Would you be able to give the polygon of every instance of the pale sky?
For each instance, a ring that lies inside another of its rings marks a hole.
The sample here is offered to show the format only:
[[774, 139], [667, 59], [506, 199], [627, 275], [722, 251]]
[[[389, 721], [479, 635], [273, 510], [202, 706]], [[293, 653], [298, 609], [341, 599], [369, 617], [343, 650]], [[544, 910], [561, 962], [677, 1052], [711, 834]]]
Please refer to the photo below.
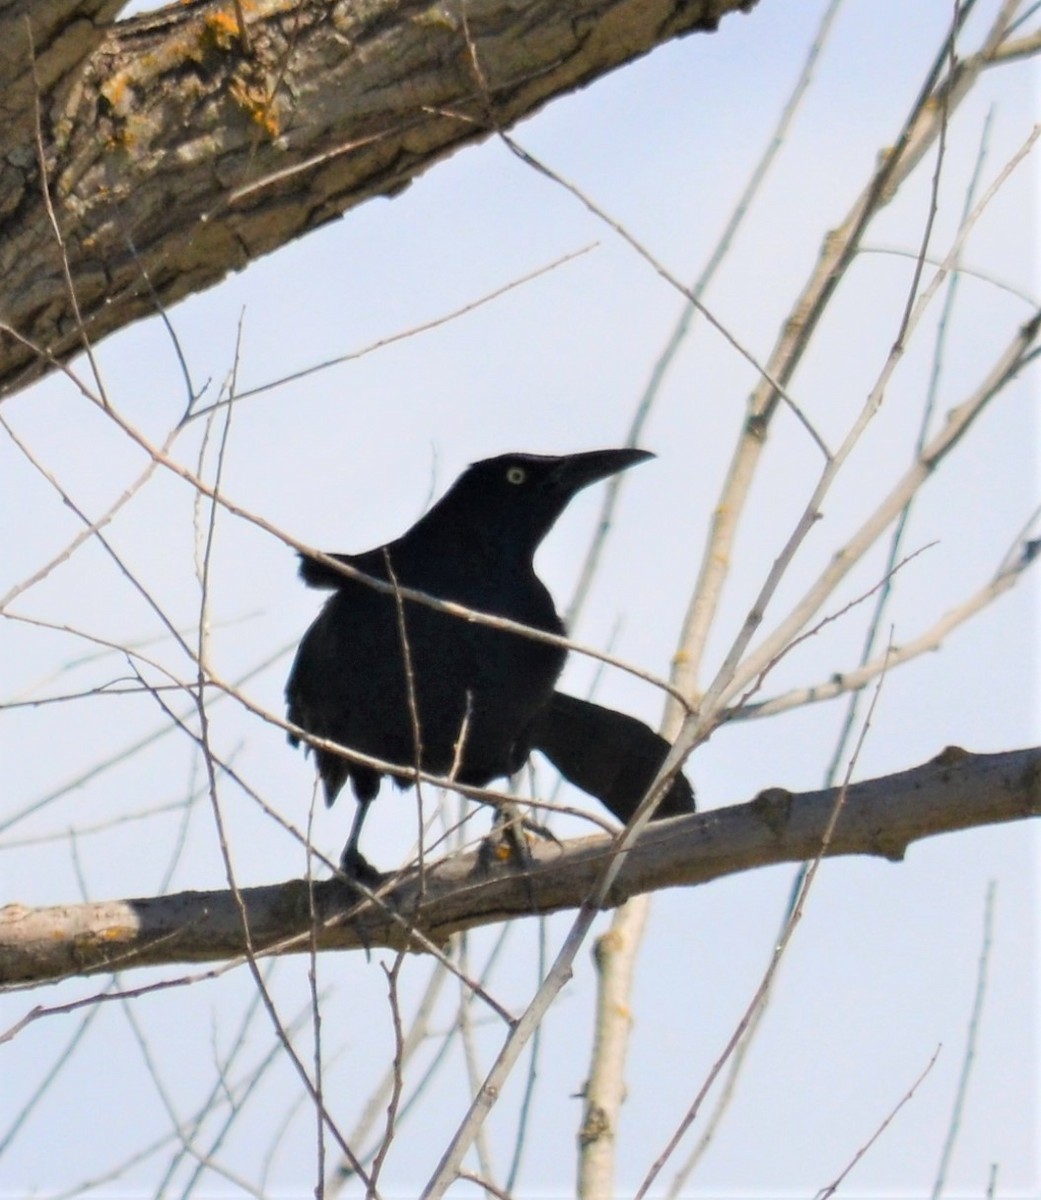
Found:
[[[670, 284], [579, 202], [493, 142], [459, 152], [393, 200], [375, 200], [169, 313], [195, 383], [216, 390], [231, 368], [241, 318], [240, 391], [271, 382], [436, 318], [560, 257], [596, 243], [585, 255], [447, 325], [244, 400], [234, 410], [221, 487], [230, 498], [299, 538], [330, 550], [361, 551], [400, 534], [469, 462], [511, 449], [551, 453], [621, 444], [649, 372], [682, 306]], [[1038, 1194], [1037, 832], [1025, 822], [915, 843], [903, 863], [838, 859], [823, 866], [729, 1114], [684, 1196], [811, 1196], [842, 1172], [941, 1049], [934, 1066], [840, 1195], [929, 1196], [948, 1127], [977, 982], [987, 885], [996, 884], [983, 1021], [946, 1194], [1002, 1197]], [[793, 84], [824, 6], [763, 3], [710, 36], [690, 36], [551, 106], [516, 131], [523, 145], [576, 184], [683, 280], [700, 272]], [[180, 801], [204, 783], [191, 743], [174, 731], [92, 778], [87, 772], [167, 724], [152, 698], [139, 695], [7, 709], [0, 724], [6, 784], [0, 818], [0, 901], [41, 905], [225, 886], [209, 800], [131, 824], [106, 825], [121, 815]], [[763, 360], [827, 230], [838, 223], [903, 117], [937, 48], [951, 6], [848, 0], [800, 119], [706, 303], [736, 339]], [[65, 1194], [131, 1158], [201, 1106], [256, 992], [242, 969], [219, 979], [100, 1008], [63, 1070], [0, 1157], [0, 1194]], [[659, 457], [629, 474], [605, 563], [574, 635], [666, 676], [754, 371], [701, 320], [671, 371], [640, 442]], [[619, 1151], [619, 1185], [631, 1194], [690, 1103], [749, 1001], [767, 963], [794, 873], [785, 866], [657, 895], [641, 960]], [[886, 678], [854, 778], [912, 768], [954, 743], [974, 752], [1014, 749], [1037, 741], [1036, 582], [1032, 576], [931, 653]], [[888, 619], [897, 645], [916, 636], [989, 579], [1036, 504], [1037, 371], [1003, 392], [922, 493], [911, 520], [906, 550], [930, 547], [900, 573]], [[212, 659], [229, 680], [282, 653], [244, 686], [253, 700], [278, 714], [292, 650], [322, 600], [296, 580], [294, 556], [276, 539], [221, 513], [212, 565]], [[1031, 159], [1014, 174], [973, 233], [951, 326], [936, 419], [968, 396], [1029, 312], [1038, 295], [1037, 164]], [[908, 256], [870, 253], [854, 266], [790, 390], [826, 439], [837, 445], [869, 391], [893, 340], [912, 272]], [[769, 629], [909, 464], [933, 355], [935, 319], [928, 318], [767, 617]], [[591, 1040], [594, 970], [586, 952], [543, 1026], [534, 1113], [517, 1197], [573, 1195], [574, 1148]], [[141, 454], [65, 380], [53, 378], [4, 403], [4, 419], [92, 518], [105, 510], [145, 466]], [[766, 786], [819, 787], [845, 707], [840, 702], [722, 729], [686, 765], [703, 809], [744, 802]], [[320, 962], [327, 1103], [348, 1132], [394, 1050], [381, 953], [328, 956]], [[720, 661], [815, 482], [821, 460], [796, 420], [777, 418], [741, 530], [703, 684]], [[95, 543], [87, 545], [13, 606], [16, 612], [147, 649], [183, 678], [187, 665], [150, 609]], [[267, 1196], [309, 1196], [315, 1181], [314, 1123], [292, 1068], [282, 1059], [264, 1076], [216, 1157]], [[190, 630], [198, 616], [190, 490], [160, 471], [110, 526], [111, 541], [177, 626]], [[989, 111], [991, 121], [981, 186], [988, 187], [1037, 121], [1036, 68], [994, 68], [951, 124], [933, 248], [947, 253]], [[128, 677], [127, 662], [69, 633], [0, 622], [1, 701], [77, 692]], [[185, 385], [164, 327], [150, 320], [102, 343], [99, 355], [111, 400], [156, 441], [165, 437], [185, 407]], [[266, 800], [302, 829], [311, 803], [313, 768], [275, 729], [226, 700], [212, 709], [214, 743]], [[79, 525], [7, 436], [0, 445], [7, 508], [0, 594], [59, 552]], [[383, 1176], [387, 1196], [417, 1194], [466, 1108], [465, 1066], [455, 1051], [407, 1121]], [[304, 873], [300, 849], [226, 779], [220, 797], [240, 884], [276, 882]], [[85, 1010], [40, 1021], [0, 1049], [0, 1143], [83, 1019]], [[799, 647], [766, 681], [766, 696], [855, 666], [865, 621], [863, 607]], [[537, 558], [541, 576], [564, 608], [602, 498], [595, 488], [574, 503]], [[410, 852], [415, 802], [386, 786], [366, 825], [364, 852], [388, 869]], [[867, 236], [872, 249], [916, 250], [926, 211], [932, 158]], [[536, 988], [538, 924], [513, 928], [490, 986], [517, 1013]], [[101, 977], [3, 997], [0, 1032], [38, 1003], [58, 1005], [103, 989]], [[656, 724], [662, 699], [650, 686], [608, 671], [597, 697]], [[519, 1072], [487, 1126], [493, 1160], [505, 1178], [524, 1081]], [[92, 1195], [155, 1195], [173, 1152], [168, 1144]], [[309, 1003], [305, 961], [278, 963], [272, 989], [286, 1024]], [[348, 794], [315, 823], [315, 842], [335, 858], [354, 814]], [[826, 607], [832, 613], [879, 581], [883, 542]], [[271, 1025], [255, 1016], [237, 1080], [272, 1049]], [[414, 1007], [431, 965], [416, 957], [402, 971], [403, 1007]], [[504, 1030], [486, 1021], [477, 1036], [483, 1070], [491, 1064]], [[193, 1195], [247, 1195], [229, 1178], [207, 1173]], [[595, 666], [572, 655], [564, 685], [586, 691]], [[198, 422], [176, 442], [176, 455], [194, 466], [203, 430]], [[498, 931], [473, 936], [470, 963], [478, 971]], [[174, 968], [122, 976], [122, 988], [184, 973]], [[565, 914], [545, 925], [550, 954], [570, 927]], [[986, 4], [965, 35], [971, 49], [994, 6]], [[181, 1195], [191, 1171], [183, 1164], [163, 1194]], [[456, 987], [449, 983], [439, 1013], [451, 1021]], [[279, 1137], [267, 1177], [259, 1164]]]

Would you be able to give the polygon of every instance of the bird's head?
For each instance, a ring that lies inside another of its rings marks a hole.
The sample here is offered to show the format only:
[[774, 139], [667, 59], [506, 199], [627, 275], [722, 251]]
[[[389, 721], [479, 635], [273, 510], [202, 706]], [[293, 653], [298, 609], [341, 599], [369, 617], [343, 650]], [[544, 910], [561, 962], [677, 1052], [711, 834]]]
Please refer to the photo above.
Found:
[[650, 452], [632, 448], [593, 451], [557, 456], [516, 453], [506, 454], [472, 464], [424, 518], [424, 523], [430, 522], [453, 528], [457, 533], [487, 533], [497, 539], [507, 539], [524, 552], [533, 553], [573, 497], [585, 487], [654, 456]]

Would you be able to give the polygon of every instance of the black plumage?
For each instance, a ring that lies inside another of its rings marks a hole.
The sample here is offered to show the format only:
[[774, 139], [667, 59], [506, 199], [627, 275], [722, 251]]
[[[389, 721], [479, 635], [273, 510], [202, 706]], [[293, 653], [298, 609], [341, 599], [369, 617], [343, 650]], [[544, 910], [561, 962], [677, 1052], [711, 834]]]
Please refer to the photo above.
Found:
[[[601, 801], [623, 824], [628, 822], [646, 793], [671, 747], [668, 742], [644, 723], [627, 714], [556, 691], [537, 716], [531, 734], [532, 748], [541, 751], [570, 783]], [[655, 810], [655, 819], [687, 814], [695, 811], [694, 793], [685, 776], [677, 773]]]
[[[417, 762], [425, 771], [478, 787], [518, 771], [534, 748], [543, 748], [566, 776], [601, 798], [622, 820], [641, 796], [631, 789], [655, 773], [646, 764], [663, 759], [667, 744], [642, 723], [615, 713], [637, 746], [638, 765], [623, 767], [616, 723], [602, 741], [596, 734], [596, 712], [611, 713], [553, 692], [565, 659], [565, 649], [455, 616], [374, 588], [313, 558], [302, 557], [301, 576], [310, 586], [332, 589], [332, 594], [301, 642], [286, 687], [289, 720], [309, 733], [403, 768], [395, 781], [404, 788]], [[583, 487], [651, 457], [646, 451], [621, 448], [561, 456], [510, 454], [473, 464], [414, 526], [393, 542], [363, 553], [332, 556], [371, 577], [559, 635], [565, 631], [548, 591], [533, 572], [536, 549], [574, 495]], [[378, 793], [383, 772], [329, 749], [316, 748], [317, 764], [329, 805], [349, 779], [359, 806], [344, 855], [344, 870], [368, 869], [356, 848], [367, 807]], [[599, 754], [616, 759], [614, 769], [592, 764]], [[568, 723], [576, 730], [569, 750]], [[597, 791], [607, 774], [612, 782]]]

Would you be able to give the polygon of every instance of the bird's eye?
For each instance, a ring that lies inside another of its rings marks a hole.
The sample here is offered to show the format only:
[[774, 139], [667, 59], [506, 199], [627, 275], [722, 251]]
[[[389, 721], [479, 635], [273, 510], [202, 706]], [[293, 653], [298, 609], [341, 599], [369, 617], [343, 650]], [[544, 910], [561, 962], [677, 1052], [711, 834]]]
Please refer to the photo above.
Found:
[[517, 466], [513, 466], [507, 469], [506, 474], [507, 481], [515, 485], [523, 484], [527, 477], [527, 473], [524, 468]]

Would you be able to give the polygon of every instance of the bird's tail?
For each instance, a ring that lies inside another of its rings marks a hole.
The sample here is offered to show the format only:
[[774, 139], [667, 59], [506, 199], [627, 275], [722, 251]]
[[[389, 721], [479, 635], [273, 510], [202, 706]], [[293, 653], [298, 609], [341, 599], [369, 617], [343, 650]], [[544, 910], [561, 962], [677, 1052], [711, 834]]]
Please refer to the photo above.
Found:
[[[541, 751], [569, 782], [598, 799], [623, 823], [628, 821], [642, 799], [670, 749], [670, 744], [643, 722], [626, 714], [557, 691], [537, 719], [531, 748]], [[677, 774], [655, 812], [655, 819], [692, 813], [696, 810], [693, 789], [683, 774]]]

